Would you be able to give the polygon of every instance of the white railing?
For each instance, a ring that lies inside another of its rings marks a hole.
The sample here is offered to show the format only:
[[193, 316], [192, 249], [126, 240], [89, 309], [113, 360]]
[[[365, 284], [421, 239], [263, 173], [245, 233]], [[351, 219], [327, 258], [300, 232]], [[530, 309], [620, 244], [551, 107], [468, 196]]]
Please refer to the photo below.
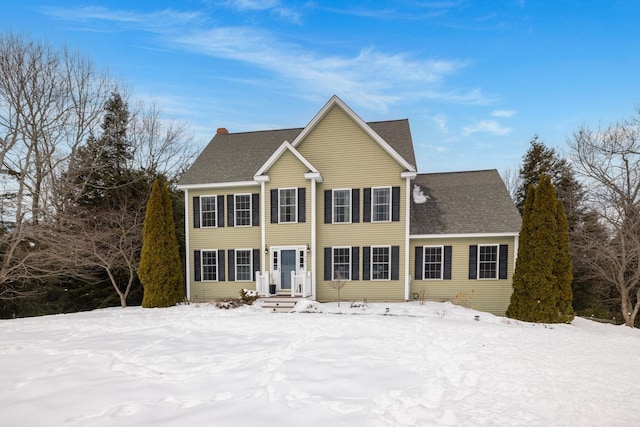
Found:
[[[291, 274], [291, 285], [290, 296], [296, 296], [307, 297], [311, 296], [311, 272], [304, 272], [296, 273], [292, 271]], [[262, 274], [258, 271], [256, 271], [256, 290], [261, 297], [266, 297], [270, 296], [270, 280], [271, 274], [267, 271]]]
[[256, 290], [261, 297], [269, 296], [269, 281], [270, 275], [268, 271], [261, 275], [259, 271], [256, 271]]
[[311, 296], [311, 276], [310, 272], [302, 272], [297, 274], [292, 271], [291, 274], [291, 296], [297, 296], [306, 297]]

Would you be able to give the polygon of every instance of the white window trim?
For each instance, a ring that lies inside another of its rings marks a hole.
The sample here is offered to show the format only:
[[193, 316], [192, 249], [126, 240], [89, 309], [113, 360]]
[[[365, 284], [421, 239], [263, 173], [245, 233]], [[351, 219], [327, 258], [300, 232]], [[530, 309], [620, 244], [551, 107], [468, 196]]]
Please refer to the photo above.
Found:
[[[250, 193], [236, 193], [238, 194], [234, 194], [233, 200], [234, 204], [233, 208], [234, 216], [234, 226], [237, 227], [250, 227], [253, 225], [252, 222], [252, 194]], [[236, 198], [239, 196], [248, 196], [249, 198], [249, 224], [247, 225], [237, 225], [237, 213], [236, 206], [237, 208]]]
[[[478, 280], [498, 280], [500, 272], [499, 268], [500, 268], [499, 262], [500, 262], [500, 244], [478, 244], [477, 247], [478, 247], [476, 256], [477, 272], [476, 276]], [[480, 247], [495, 247], [496, 249], [496, 276], [492, 278], [480, 278]]]
[[[370, 281], [378, 281], [382, 282], [387, 281], [391, 281], [391, 270], [392, 266], [391, 251], [391, 245], [371, 245], [370, 248]], [[374, 268], [373, 270], [374, 261], [373, 248], [388, 248], [388, 278], [384, 279], [374, 279]]]
[[[351, 224], [352, 220], [353, 192], [351, 188], [339, 188], [335, 189], [332, 189], [332, 198], [331, 202], [332, 213], [331, 211], [332, 219], [332, 224]], [[349, 211], [349, 215], [347, 215], [347, 221], [341, 222], [336, 222], [335, 217], [335, 207], [336, 209], [335, 200], [335, 191], [349, 191], [349, 202], [348, 207]]]
[[[218, 249], [200, 249], [200, 271], [201, 269], [200, 276], [202, 282], [219, 282], [219, 253]], [[216, 279], [214, 280], [209, 279], [205, 279], [204, 268], [205, 266], [203, 260], [205, 252], [215, 252], [216, 260]]]
[[[381, 187], [371, 187], [371, 222], [381, 223], [392, 222], [392, 193], [392, 186], [383, 186]], [[375, 191], [380, 189], [388, 189], [389, 193], [388, 212], [388, 220], [375, 220], [375, 206], [374, 202], [375, 198], [374, 195]]]
[[[285, 188], [278, 188], [278, 224], [291, 224], [298, 223], [298, 187], [287, 187]], [[295, 221], [287, 221], [285, 222], [281, 221], [281, 211], [282, 201], [281, 192], [286, 190], [294, 190], [294, 211]]]
[[[422, 280], [433, 281], [439, 281], [444, 280], [444, 261], [445, 263], [444, 245], [423, 245], [422, 274]], [[426, 248], [440, 248], [441, 252], [440, 273], [440, 278], [425, 278], [426, 254]]]
[[[253, 282], [253, 248], [239, 248], [234, 250], [234, 274], [236, 282]], [[245, 251], [249, 252], [249, 266], [250, 278], [246, 280], [238, 280], [238, 251]]]
[[348, 268], [349, 278], [343, 278], [344, 281], [352, 281], [352, 269], [353, 261], [352, 259], [353, 251], [351, 246], [333, 246], [331, 253], [331, 263], [332, 269], [331, 273], [332, 281], [337, 279], [334, 279], [335, 267], [335, 257], [334, 253], [335, 249], [347, 249], [349, 257], [349, 266]]
[[[199, 201], [200, 227], [203, 228], [218, 228], [219, 224], [218, 223], [218, 195], [203, 195], [199, 196], [198, 203]], [[202, 199], [204, 198], [213, 198], [215, 206], [214, 214], [215, 222], [216, 226], [205, 226], [203, 219], [203, 208]]]

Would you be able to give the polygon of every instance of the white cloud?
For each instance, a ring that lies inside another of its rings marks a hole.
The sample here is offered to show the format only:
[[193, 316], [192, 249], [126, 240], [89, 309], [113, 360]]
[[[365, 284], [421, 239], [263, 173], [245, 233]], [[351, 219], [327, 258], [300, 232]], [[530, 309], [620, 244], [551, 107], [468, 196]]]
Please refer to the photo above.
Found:
[[449, 130], [447, 126], [447, 119], [445, 115], [441, 114], [436, 114], [432, 119], [433, 121], [443, 133], [448, 134]]
[[[370, 48], [362, 49], [351, 54], [340, 55], [326, 52], [313, 46], [286, 42], [276, 33], [256, 27], [242, 26], [212, 27], [204, 15], [197, 12], [178, 12], [168, 9], [146, 14], [119, 10], [110, 10], [100, 7], [85, 7], [72, 9], [52, 8], [42, 9], [48, 14], [61, 19], [85, 23], [117, 25], [146, 31], [159, 35], [170, 48], [187, 49], [197, 54], [237, 61], [271, 73], [274, 77], [271, 82], [295, 88], [297, 96], [322, 100], [333, 94], [338, 94], [351, 104], [384, 113], [388, 111], [389, 106], [399, 101], [427, 99], [460, 104], [485, 104], [490, 102], [478, 88], [466, 92], [442, 90], [442, 86], [448, 76], [467, 66], [466, 61], [417, 58], [409, 53], [389, 53]], [[278, 0], [236, 0], [227, 3], [237, 8], [265, 10], [270, 7], [276, 14], [280, 4]], [[446, 130], [446, 123], [441, 120], [439, 125]]]
[[492, 117], [510, 118], [516, 114], [516, 110], [496, 110], [491, 113]]
[[507, 127], [502, 127], [497, 121], [493, 120], [482, 120], [472, 125], [463, 128], [463, 132], [464, 136], [468, 136], [474, 133], [482, 132], [491, 134], [496, 135], [505, 135], [510, 133], [511, 129]]

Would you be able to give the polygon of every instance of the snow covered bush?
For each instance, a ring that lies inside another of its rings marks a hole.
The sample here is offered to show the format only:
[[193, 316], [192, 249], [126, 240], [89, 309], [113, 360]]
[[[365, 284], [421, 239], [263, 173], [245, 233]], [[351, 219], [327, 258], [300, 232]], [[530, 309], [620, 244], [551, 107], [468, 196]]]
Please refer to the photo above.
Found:
[[251, 305], [259, 298], [259, 294], [256, 290], [242, 289], [240, 292], [240, 298], [244, 304]]

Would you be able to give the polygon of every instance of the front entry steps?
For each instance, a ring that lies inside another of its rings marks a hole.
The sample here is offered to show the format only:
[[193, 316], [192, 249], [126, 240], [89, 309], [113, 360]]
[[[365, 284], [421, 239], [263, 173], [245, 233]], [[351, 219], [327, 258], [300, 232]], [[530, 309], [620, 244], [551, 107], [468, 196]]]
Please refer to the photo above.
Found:
[[272, 296], [264, 298], [259, 298], [259, 300], [262, 304], [262, 308], [274, 313], [286, 313], [291, 311], [299, 300], [304, 299], [300, 297], [282, 296]]

